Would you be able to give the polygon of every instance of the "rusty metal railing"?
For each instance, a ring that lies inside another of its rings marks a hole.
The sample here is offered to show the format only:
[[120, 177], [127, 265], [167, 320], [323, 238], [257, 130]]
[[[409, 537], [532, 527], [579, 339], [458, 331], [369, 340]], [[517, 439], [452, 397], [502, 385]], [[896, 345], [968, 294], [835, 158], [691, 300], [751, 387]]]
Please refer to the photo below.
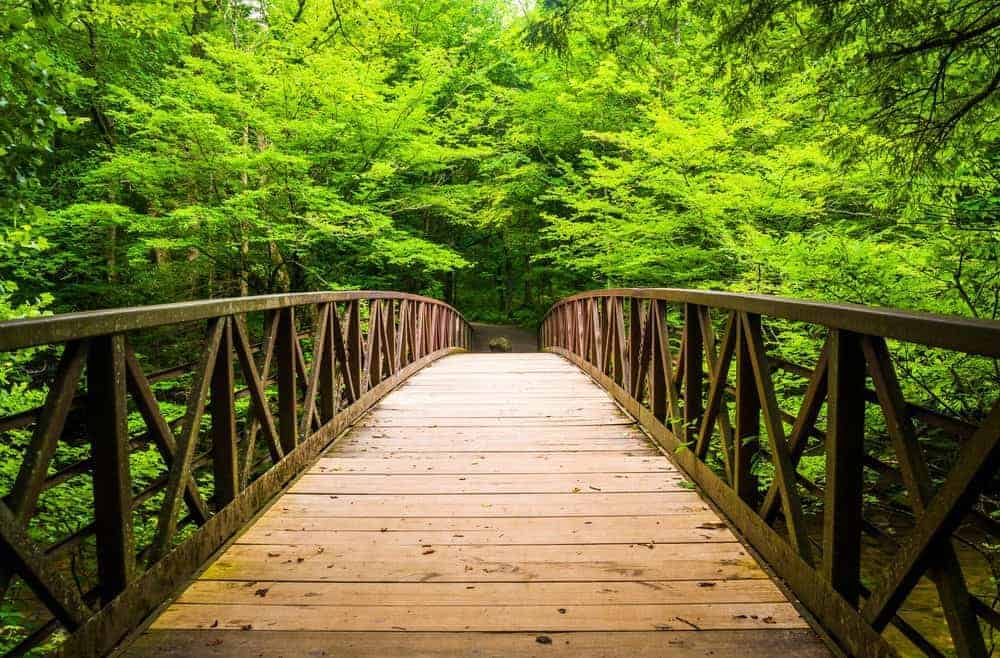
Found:
[[[68, 635], [58, 648], [67, 656], [104, 654], [163, 602], [351, 423], [398, 384], [437, 358], [469, 346], [471, 329], [459, 312], [440, 301], [409, 294], [364, 291], [271, 295], [70, 314], [0, 323], [0, 359], [29, 353], [24, 368], [38, 371], [28, 379], [27, 390], [37, 390], [44, 404], [0, 418], [0, 430], [6, 452], [24, 455], [12, 486], [0, 505], [0, 589], [9, 604], [36, 621], [7, 653], [18, 656], [47, 642], [58, 630]], [[71, 503], [82, 507], [76, 516], [59, 509]], [[161, 363], [170, 355], [180, 355], [183, 365]], [[56, 519], [67, 528], [50, 528]]]
[[[678, 463], [789, 588], [841, 652], [858, 656], [895, 655], [901, 646], [930, 655], [987, 656], [1000, 626], [996, 578], [1000, 532], [995, 499], [1000, 448], [1000, 404], [995, 400], [1000, 377], [1000, 323], [843, 304], [814, 303], [774, 297], [676, 289], [619, 289], [584, 293], [558, 301], [543, 319], [539, 335], [542, 348], [565, 356], [601, 383]], [[986, 389], [993, 397], [963, 418], [933, 405], [934, 390], [946, 384], [959, 396]], [[918, 586], [940, 599], [937, 628], [913, 621], [901, 609]], [[921, 375], [898, 370], [913, 363], [936, 363], [948, 377], [924, 388], [932, 403], [908, 401], [905, 393]], [[970, 586], [971, 562], [980, 559], [993, 569]], [[812, 356], [812, 366], [799, 365], [784, 352]], [[976, 381], [961, 383], [960, 370]], [[942, 440], [955, 449], [940, 450]], [[870, 450], [880, 439], [882, 450]]]

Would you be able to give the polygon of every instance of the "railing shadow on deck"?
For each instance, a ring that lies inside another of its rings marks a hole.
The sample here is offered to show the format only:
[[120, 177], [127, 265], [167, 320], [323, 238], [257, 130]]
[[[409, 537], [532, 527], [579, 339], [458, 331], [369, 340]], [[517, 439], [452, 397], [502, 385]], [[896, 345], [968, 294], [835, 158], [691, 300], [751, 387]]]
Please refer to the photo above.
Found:
[[[439, 357], [470, 347], [471, 328], [459, 312], [438, 300], [403, 293], [360, 291], [259, 296], [70, 314], [0, 323], [0, 356], [38, 372], [27, 388], [37, 390], [42, 406], [0, 418], [6, 452], [23, 455], [13, 487], [0, 504], [0, 589], [8, 606], [37, 621], [9, 649], [8, 655], [21, 655], [41, 645], [69, 656], [104, 655], [151, 614], [350, 424], [397, 385]], [[70, 526], [60, 537], [53, 523]], [[79, 510], [59, 509], [71, 500]], [[64, 641], [52, 640], [54, 633], [65, 633]]]
[[[688, 474], [796, 596], [839, 652], [859, 656], [894, 656], [900, 647], [928, 655], [987, 656], [984, 634], [995, 635], [1000, 628], [995, 579], [997, 555], [993, 555], [992, 593], [970, 592], [968, 561], [960, 559], [958, 547], [1000, 545], [1000, 523], [982, 493], [997, 490], [996, 470], [1000, 457], [1000, 403], [996, 402], [997, 358], [1000, 354], [1000, 323], [841, 304], [822, 304], [774, 297], [676, 289], [617, 289], [584, 293], [558, 301], [546, 315], [538, 333], [543, 349], [565, 356], [603, 385]], [[929, 360], [984, 377], [970, 388], [988, 388], [991, 395], [978, 419], [961, 418], [906, 400], [898, 371], [900, 365]], [[944, 619], [936, 628], [910, 623], [899, 611], [918, 585], [937, 592]], [[894, 518], [909, 519], [908, 528], [877, 523], [866, 497], [890, 509]], [[944, 439], [958, 448], [930, 457], [929, 452]], [[882, 438], [887, 458], [872, 449], [873, 433]], [[814, 360], [811, 368], [796, 364], [787, 355]], [[758, 487], [762, 477], [773, 478], [769, 486]], [[813, 533], [811, 519], [822, 521]]]

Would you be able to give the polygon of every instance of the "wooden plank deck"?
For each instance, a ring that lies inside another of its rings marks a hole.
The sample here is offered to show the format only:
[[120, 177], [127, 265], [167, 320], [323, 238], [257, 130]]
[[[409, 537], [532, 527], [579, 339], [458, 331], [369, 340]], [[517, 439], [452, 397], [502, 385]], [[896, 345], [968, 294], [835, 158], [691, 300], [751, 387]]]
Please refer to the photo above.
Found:
[[827, 650], [767, 575], [667, 459], [661, 456], [601, 389], [561, 357], [545, 354], [475, 355], [448, 356], [390, 395], [303, 476], [156, 619], [128, 650], [127, 656], [630, 656], [828, 656]]

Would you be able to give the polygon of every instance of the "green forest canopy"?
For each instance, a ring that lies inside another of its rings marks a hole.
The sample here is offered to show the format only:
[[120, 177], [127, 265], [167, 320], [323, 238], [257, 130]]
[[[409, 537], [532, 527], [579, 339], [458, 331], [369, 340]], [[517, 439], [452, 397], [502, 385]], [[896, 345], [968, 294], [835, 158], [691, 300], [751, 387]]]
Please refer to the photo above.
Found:
[[452, 301], [471, 318], [533, 323], [554, 299], [571, 292], [606, 286], [710, 287], [902, 307], [995, 318], [1000, 311], [997, 212], [1000, 207], [1000, 20], [993, 2], [862, 0], [826, 2], [697, 2], [544, 0], [537, 6], [493, 0], [9, 0], [0, 12], [0, 233], [0, 317], [288, 290], [379, 288], [425, 293]]
[[[291, 290], [386, 289], [434, 295], [453, 303], [471, 319], [534, 325], [553, 301], [569, 293], [611, 286], [660, 286], [729, 289], [1000, 319], [1000, 9], [995, 0], [714, 0], [666, 3], [655, 0], [495, 0], [4, 0], [0, 14], [0, 319], [77, 310]], [[917, 351], [899, 363], [910, 398], [974, 423], [980, 421], [1000, 389], [1000, 362]], [[39, 406], [51, 349], [1, 355], [0, 416]], [[86, 522], [90, 513], [88, 483], [81, 478], [43, 502], [38, 534]], [[9, 491], [25, 453], [26, 431], [0, 443], [0, 484]], [[778, 326], [781, 351], [814, 354], [816, 339], [799, 326]], [[4, 604], [0, 646], [11, 647], [28, 628], [15, 605]], [[977, 584], [997, 602], [999, 552], [991, 544]], [[146, 483], [163, 471], [157, 454], [132, 452], [132, 477]], [[946, 465], [957, 448], [932, 436], [921, 438]], [[824, 456], [804, 456], [799, 466], [822, 478]], [[875, 426], [865, 447], [891, 455]], [[63, 446], [68, 459], [86, 459], [88, 446]], [[926, 616], [942, 631], [941, 615], [931, 602]], [[135, 533], [149, 532], [148, 514]]]

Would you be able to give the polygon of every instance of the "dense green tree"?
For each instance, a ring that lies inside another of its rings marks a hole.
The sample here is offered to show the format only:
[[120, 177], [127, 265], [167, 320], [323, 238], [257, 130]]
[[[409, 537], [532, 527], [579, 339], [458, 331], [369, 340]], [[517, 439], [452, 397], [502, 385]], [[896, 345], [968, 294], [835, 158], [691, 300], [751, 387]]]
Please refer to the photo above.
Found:
[[[657, 0], [539, 0], [538, 5], [482, 0], [9, 0], [0, 6], [0, 320], [43, 313], [293, 290], [384, 288], [435, 295], [457, 305], [469, 318], [534, 325], [555, 298], [584, 289], [617, 286], [707, 287], [901, 307], [1000, 320], [1000, 25], [996, 1], [774, 0], [661, 3]], [[976, 423], [1000, 385], [996, 362], [917, 353], [901, 355], [898, 366], [915, 398]], [[29, 378], [54, 361], [45, 349], [0, 356], [0, 416], [38, 405], [40, 393]], [[816, 338], [796, 326], [775, 324], [775, 347], [791, 356], [811, 354]], [[27, 434], [0, 441], [0, 485], [12, 480]], [[152, 473], [153, 454], [136, 472]]]

